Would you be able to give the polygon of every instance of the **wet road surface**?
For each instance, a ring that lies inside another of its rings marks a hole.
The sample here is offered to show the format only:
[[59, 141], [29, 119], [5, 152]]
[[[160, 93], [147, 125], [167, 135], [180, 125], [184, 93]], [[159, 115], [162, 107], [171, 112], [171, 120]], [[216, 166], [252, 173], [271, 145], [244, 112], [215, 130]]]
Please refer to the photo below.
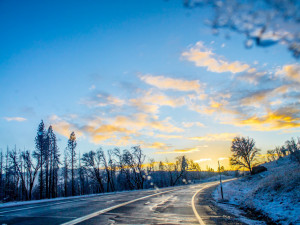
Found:
[[212, 189], [216, 186], [218, 182], [210, 182], [194, 185], [190, 185], [159, 189], [160, 190], [146, 190], [127, 192], [122, 192], [97, 196], [63, 200], [51, 202], [31, 204], [27, 205], [2, 208], [0, 210], [0, 224], [39, 224], [43, 225], [52, 224], [96, 224], [98, 225], [111, 224], [199, 224], [203, 225], [207, 224], [244, 224], [237, 221], [234, 216], [227, 213], [215, 206], [212, 202], [211, 195]]

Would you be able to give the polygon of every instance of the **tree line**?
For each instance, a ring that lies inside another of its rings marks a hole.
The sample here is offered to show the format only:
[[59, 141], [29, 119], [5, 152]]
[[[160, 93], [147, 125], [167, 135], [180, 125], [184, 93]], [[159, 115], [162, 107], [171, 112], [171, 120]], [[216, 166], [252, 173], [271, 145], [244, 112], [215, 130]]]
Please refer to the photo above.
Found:
[[[242, 168], [246, 168], [252, 175], [252, 168], [262, 163], [262, 160], [257, 159], [261, 150], [255, 147], [255, 142], [253, 138], [245, 137], [235, 137], [232, 141], [231, 149], [232, 155], [230, 159], [230, 164], [238, 168], [238, 169]], [[268, 150], [267, 153], [266, 158], [268, 162], [274, 161], [286, 156], [289, 156], [291, 160], [298, 162], [300, 165], [300, 137], [297, 137], [297, 139], [291, 138], [291, 140], [287, 140], [284, 145], [276, 147], [272, 150]]]
[[187, 184], [205, 177], [214, 175], [212, 168], [208, 171], [201, 171], [199, 164], [182, 156], [177, 157], [175, 162], [156, 162], [152, 159], [146, 164], [146, 157], [139, 145], [131, 148], [122, 150], [118, 148], [105, 151], [101, 148], [87, 152], [82, 155], [78, 154], [76, 134], [72, 132], [67, 142], [67, 146], [61, 154], [57, 144], [57, 138], [51, 125], [46, 129], [43, 120], [38, 127], [35, 139], [35, 151], [23, 150], [18, 150], [16, 146], [12, 148], [7, 147], [5, 152], [0, 151], [0, 199], [3, 201], [20, 201], [38, 199], [44, 199], [108, 192], [172, 186], [180, 184]]

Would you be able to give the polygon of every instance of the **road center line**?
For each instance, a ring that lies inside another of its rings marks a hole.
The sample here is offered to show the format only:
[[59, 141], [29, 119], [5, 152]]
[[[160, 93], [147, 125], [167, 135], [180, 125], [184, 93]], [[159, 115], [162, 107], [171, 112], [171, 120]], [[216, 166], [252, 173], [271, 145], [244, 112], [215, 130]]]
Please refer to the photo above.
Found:
[[62, 224], [60, 225], [74, 225], [92, 218], [107, 212], [120, 207], [136, 202], [151, 197], [167, 193], [183, 189], [186, 187], [183, 188], [181, 187], [179, 188], [170, 190], [149, 195], [126, 202], [110, 207], [90, 214], [76, 219]]

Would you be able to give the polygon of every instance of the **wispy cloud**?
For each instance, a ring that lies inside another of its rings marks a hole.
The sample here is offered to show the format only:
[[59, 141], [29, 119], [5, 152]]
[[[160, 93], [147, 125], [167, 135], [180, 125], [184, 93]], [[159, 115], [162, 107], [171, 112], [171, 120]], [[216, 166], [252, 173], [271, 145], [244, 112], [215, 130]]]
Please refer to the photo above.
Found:
[[103, 107], [111, 105], [117, 106], [121, 106], [124, 105], [125, 101], [119, 98], [115, 97], [111, 95], [105, 94], [97, 94], [91, 98], [87, 98], [83, 99], [80, 100], [80, 104], [86, 105], [87, 106], [91, 108], [99, 107]]
[[281, 108], [274, 112], [270, 111], [267, 113], [263, 115], [256, 115], [248, 117], [244, 117], [230, 122], [232, 124], [239, 126], [249, 126], [253, 128], [255, 130], [267, 131], [285, 129], [295, 128], [300, 127], [300, 109], [299, 104], [297, 107], [293, 106], [289, 107], [285, 107]]
[[236, 136], [238, 135], [235, 133], [218, 133], [216, 134], [208, 134], [204, 136], [197, 137], [193, 137], [189, 138], [190, 140], [207, 141], [230, 141]]
[[230, 158], [226, 157], [222, 157], [217, 159], [220, 161], [227, 160]]
[[154, 143], [147, 145], [143, 146], [146, 148], [150, 148], [163, 150], [167, 150], [171, 148], [172, 146], [165, 143], [159, 142], [154, 142]]
[[209, 158], [201, 158], [203, 159], [196, 160], [193, 162], [199, 163], [207, 161], [211, 161], [213, 159]]
[[154, 154], [169, 154], [184, 153], [189, 153], [196, 152], [201, 150], [201, 148], [205, 148], [209, 147], [206, 145], [202, 145], [204, 146], [198, 146], [190, 148], [174, 149], [176, 150], [168, 151], [163, 151], [157, 152]]
[[190, 92], [192, 91], [196, 92], [200, 92], [202, 87], [202, 86], [198, 80], [191, 80], [178, 79], [162, 76], [155, 76], [148, 74], [144, 75], [140, 75], [140, 79], [146, 83], [148, 84], [156, 87], [163, 90], [169, 90], [167, 89], [173, 90], [186, 92]]
[[232, 62], [228, 62], [227, 60], [220, 56], [219, 56], [212, 52], [212, 50], [204, 46], [203, 42], [197, 42], [196, 44], [187, 51], [182, 53], [183, 60], [184, 59], [193, 62], [194, 62], [197, 67], [206, 67], [208, 71], [216, 72], [219, 73], [226, 72], [237, 73], [242, 72], [250, 68], [251, 67], [247, 64], [237, 61]]
[[177, 98], [168, 96], [163, 93], [151, 90], [147, 90], [149, 91], [142, 92], [140, 97], [132, 99], [129, 100], [130, 104], [135, 107], [140, 111], [147, 113], [157, 114], [159, 112], [159, 108], [162, 106], [168, 106], [173, 108], [182, 106], [185, 104], [185, 100], [182, 96]]
[[205, 127], [205, 125], [199, 122], [184, 122], [182, 123], [184, 127], [189, 128], [193, 126], [204, 127]]
[[83, 132], [74, 124], [73, 124], [62, 118], [56, 115], [52, 115], [49, 119], [49, 120], [52, 125], [53, 129], [60, 134], [68, 138], [69, 138], [70, 134], [74, 131], [75, 132], [77, 137], [79, 137], [83, 136]]
[[289, 64], [284, 66], [276, 72], [276, 75], [283, 75], [288, 79], [292, 81], [296, 81], [296, 82], [300, 83], [300, 64]]
[[165, 139], [179, 139], [184, 137], [180, 135], [174, 135], [160, 134], [156, 134], [155, 137]]
[[9, 122], [14, 121], [19, 122], [23, 122], [27, 120], [26, 118], [20, 117], [4, 117], [5, 120]]

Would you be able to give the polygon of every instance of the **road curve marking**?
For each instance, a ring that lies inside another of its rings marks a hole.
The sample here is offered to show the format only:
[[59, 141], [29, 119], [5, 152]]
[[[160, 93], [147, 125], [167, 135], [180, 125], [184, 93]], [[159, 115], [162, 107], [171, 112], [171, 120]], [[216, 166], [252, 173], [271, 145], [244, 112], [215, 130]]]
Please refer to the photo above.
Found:
[[132, 203], [138, 201], [149, 198], [154, 196], [159, 195], [166, 193], [172, 192], [178, 190], [185, 189], [181, 187], [179, 188], [170, 190], [153, 194], [152, 195], [148, 195], [140, 198], [134, 199], [130, 201], [125, 202], [111, 207], [104, 209], [98, 211], [87, 215], [70, 221], [62, 224], [60, 225], [74, 225], [79, 223], [97, 216], [112, 210], [118, 208]]
[[[192, 208], [195, 215], [200, 225], [206, 225], [198, 213], [195, 206], [195, 199], [196, 195], [204, 189], [210, 187], [219, 183], [219, 181], [217, 181], [208, 185], [206, 185], [197, 191], [193, 196], [191, 202]], [[222, 182], [226, 182], [231, 181], [237, 179], [235, 178], [231, 179], [229, 179]]]
[[195, 198], [197, 194], [201, 191], [206, 188], [214, 185], [218, 183], [219, 182], [214, 182], [213, 184], [207, 185], [206, 185], [197, 191], [193, 196], [191, 202], [192, 208], [194, 213], [196, 217], [199, 222], [200, 225], [205, 225], [205, 224], [202, 219], [199, 215], [196, 209], [195, 204]]

